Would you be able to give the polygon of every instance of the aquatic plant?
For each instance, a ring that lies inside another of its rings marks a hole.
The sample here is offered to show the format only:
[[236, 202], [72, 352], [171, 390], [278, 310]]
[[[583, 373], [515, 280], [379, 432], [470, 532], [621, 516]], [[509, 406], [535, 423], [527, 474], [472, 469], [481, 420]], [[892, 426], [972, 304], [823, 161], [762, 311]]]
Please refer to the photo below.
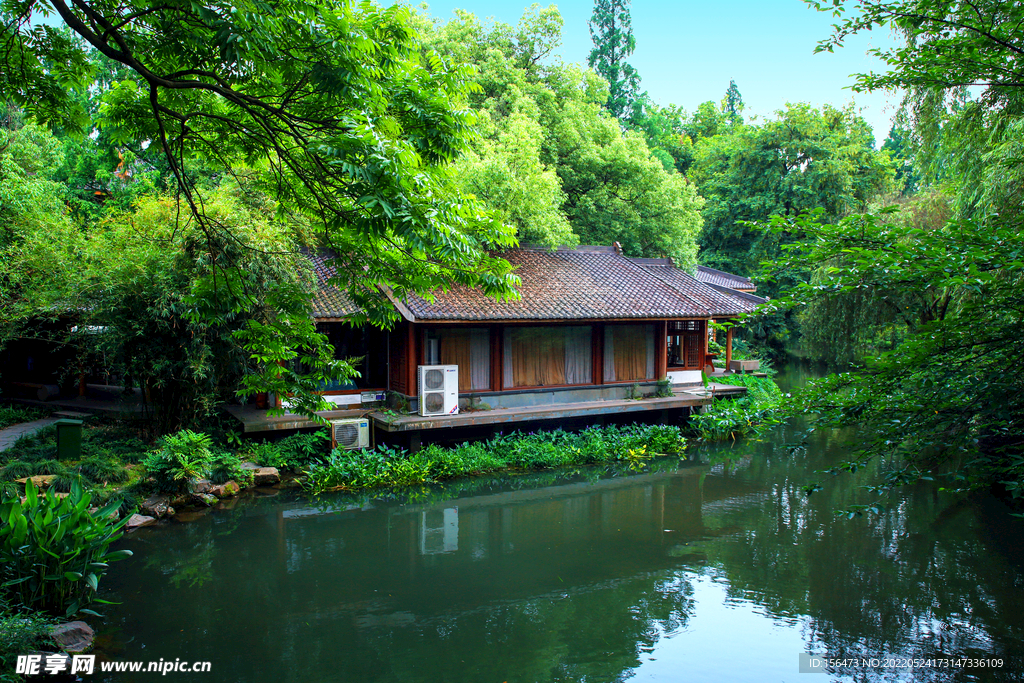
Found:
[[611, 462], [625, 463], [634, 471], [644, 469], [648, 460], [655, 455], [679, 455], [686, 448], [679, 427], [663, 425], [630, 425], [626, 426], [591, 427], [575, 433], [559, 430], [499, 435], [487, 441], [460, 444], [451, 448], [430, 444], [413, 455], [400, 448], [379, 446], [368, 451], [334, 451], [326, 461], [314, 463], [305, 470], [304, 488], [314, 493], [330, 490], [355, 490], [388, 486], [409, 486], [463, 476], [510, 470], [536, 471], [578, 465]]
[[775, 412], [783, 397], [782, 392], [770, 377], [759, 377], [747, 374], [739, 374], [721, 378], [714, 378], [717, 383], [741, 386], [748, 388], [746, 394], [740, 397], [717, 400], [705, 408], [703, 412], [692, 415], [690, 419], [691, 430], [702, 439], [709, 441], [718, 441], [737, 438], [759, 433], [763, 430], [778, 423]]
[[124, 523], [111, 517], [118, 505], [111, 503], [93, 513], [89, 510], [91, 498], [76, 481], [66, 497], [57, 497], [51, 489], [41, 494], [30, 480], [26, 485], [24, 502], [17, 496], [5, 495], [0, 502], [0, 596], [9, 602], [56, 615], [70, 616], [80, 611], [95, 614], [84, 607], [94, 600], [99, 580], [110, 562], [130, 557], [131, 552], [126, 550], [110, 551], [109, 546], [121, 536]]

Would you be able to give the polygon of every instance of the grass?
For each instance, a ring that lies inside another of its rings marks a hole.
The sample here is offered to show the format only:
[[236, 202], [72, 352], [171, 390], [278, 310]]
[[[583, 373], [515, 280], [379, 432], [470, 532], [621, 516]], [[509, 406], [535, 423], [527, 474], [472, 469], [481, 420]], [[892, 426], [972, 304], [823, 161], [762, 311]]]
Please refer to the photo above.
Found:
[[49, 416], [50, 412], [46, 409], [15, 405], [0, 405], [0, 430], [14, 425], [39, 419]]

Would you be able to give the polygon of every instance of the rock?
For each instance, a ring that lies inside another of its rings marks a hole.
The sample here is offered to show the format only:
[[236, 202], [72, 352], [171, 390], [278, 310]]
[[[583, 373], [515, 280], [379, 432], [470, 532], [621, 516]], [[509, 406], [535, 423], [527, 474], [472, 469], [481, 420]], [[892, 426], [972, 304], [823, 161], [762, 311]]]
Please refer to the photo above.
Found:
[[239, 497], [230, 497], [221, 500], [213, 509], [220, 510], [229, 510], [234, 509], [237, 505], [239, 501]]
[[74, 621], [53, 626], [50, 631], [50, 635], [60, 648], [70, 653], [83, 653], [91, 648], [95, 635], [93, 629], [83, 621]]
[[196, 480], [193, 488], [194, 492], [200, 494], [210, 493], [212, 488], [214, 486], [210, 480], [206, 479], [200, 479]]
[[252, 462], [245, 462], [240, 464], [240, 468], [243, 470], [256, 470], [260, 469], [260, 466]]
[[174, 514], [169, 496], [157, 495], [153, 495], [146, 499], [140, 506], [139, 510], [141, 514], [153, 517], [158, 519], [170, 515]]
[[280, 481], [280, 475], [278, 469], [273, 467], [262, 467], [254, 470], [254, 485], [259, 486], [270, 486], [276, 484]]
[[191, 496], [192, 504], [203, 507], [208, 507], [216, 504], [218, 500], [216, 496], [209, 493], [196, 493]]
[[197, 520], [208, 514], [208, 510], [204, 509], [205, 510], [197, 510], [177, 513], [173, 518], [175, 522], [186, 523], [192, 522]]
[[215, 486], [210, 489], [209, 493], [215, 496], [219, 499], [234, 496], [239, 493], [240, 488], [236, 482], [232, 481], [228, 481], [223, 484]]
[[177, 495], [170, 499], [171, 505], [176, 508], [181, 508], [192, 504], [192, 494], [188, 493]]
[[57, 478], [57, 475], [47, 474], [49, 475], [37, 475], [30, 477], [16, 479], [15, 481], [23, 486], [30, 480], [37, 489], [47, 489], [53, 481]]
[[137, 514], [133, 514], [128, 520], [125, 527], [130, 530], [151, 525], [156, 523], [156, 519], [154, 517]]

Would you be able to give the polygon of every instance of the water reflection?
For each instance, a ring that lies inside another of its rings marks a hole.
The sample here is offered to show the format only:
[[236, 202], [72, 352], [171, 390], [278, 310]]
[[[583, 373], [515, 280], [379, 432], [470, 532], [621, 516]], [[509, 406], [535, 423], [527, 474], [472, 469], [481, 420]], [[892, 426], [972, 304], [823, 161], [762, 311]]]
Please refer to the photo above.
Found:
[[[105, 647], [115, 660], [209, 659], [214, 669], [195, 681], [460, 681], [796, 680], [799, 651], [916, 657], [1020, 655], [1024, 641], [1024, 564], [1019, 543], [1021, 527], [993, 500], [957, 501], [926, 485], [911, 489], [879, 519], [836, 519], [835, 509], [863, 501], [865, 478], [839, 478], [808, 499], [800, 490], [812, 472], [843, 456], [844, 434], [814, 434], [806, 449], [793, 452], [783, 446], [795, 435], [779, 431], [772, 440], [707, 450], [703, 466], [662, 460], [644, 474], [594, 472], [469, 480], [386, 499], [331, 497], [312, 502], [288, 494], [248, 501], [188, 524], [142, 530], [125, 542], [138, 559], [115, 566], [107, 585], [123, 604], [111, 610]], [[917, 672], [905, 680], [1020, 680], [1020, 659], [1012, 672]], [[856, 680], [900, 680], [900, 674], [862, 669]]]

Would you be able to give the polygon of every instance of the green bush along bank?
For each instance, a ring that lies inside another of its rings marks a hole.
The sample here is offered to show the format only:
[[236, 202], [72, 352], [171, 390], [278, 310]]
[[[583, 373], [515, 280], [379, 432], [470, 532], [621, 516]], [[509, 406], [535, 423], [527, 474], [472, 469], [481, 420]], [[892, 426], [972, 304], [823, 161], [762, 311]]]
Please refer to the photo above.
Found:
[[536, 470], [619, 461], [628, 463], [631, 469], [643, 469], [646, 460], [657, 455], [682, 455], [686, 446], [680, 427], [661, 425], [630, 425], [587, 428], [576, 433], [559, 430], [526, 434], [519, 432], [498, 436], [486, 441], [468, 442], [451, 448], [430, 444], [413, 455], [403, 449], [380, 446], [364, 452], [335, 450], [326, 461], [312, 463], [306, 471], [305, 489], [313, 493], [335, 490], [353, 490], [390, 486], [404, 486], [506, 470]]

